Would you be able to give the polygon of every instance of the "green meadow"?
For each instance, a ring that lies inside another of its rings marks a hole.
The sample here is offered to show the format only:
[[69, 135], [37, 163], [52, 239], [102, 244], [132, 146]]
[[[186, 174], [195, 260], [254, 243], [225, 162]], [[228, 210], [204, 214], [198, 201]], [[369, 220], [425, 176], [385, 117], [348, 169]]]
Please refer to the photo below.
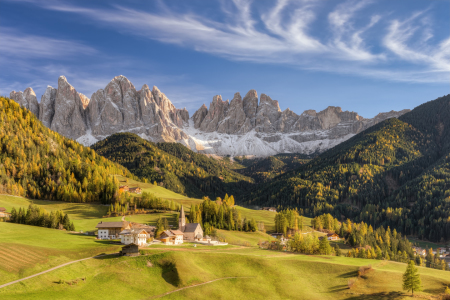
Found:
[[[401, 289], [401, 278], [407, 264], [385, 261], [314, 255], [310, 256], [259, 249], [257, 243], [275, 240], [264, 232], [245, 232], [217, 230], [218, 237], [230, 244], [226, 246], [207, 246], [188, 243], [177, 246], [155, 245], [142, 249], [145, 255], [137, 257], [120, 257], [113, 255], [81, 261], [1, 289], [0, 299], [157, 299], [337, 299], [410, 299]], [[121, 247], [108, 241], [100, 241], [91, 236], [52, 229], [0, 222], [0, 285], [14, 280], [32, 275], [67, 262], [104, 253], [117, 253]], [[10, 211], [12, 207], [26, 208], [31, 202], [49, 211], [62, 210], [69, 215], [77, 230], [92, 231], [99, 221], [119, 221], [121, 217], [103, 218], [108, 209], [106, 205], [38, 200], [32, 200], [20, 197], [0, 195], [0, 206]], [[424, 298], [437, 297], [450, 283], [449, 272], [419, 267], [424, 291], [417, 294]], [[199, 204], [202, 200], [185, 197], [151, 184], [120, 178], [122, 184], [139, 187], [158, 196], [184, 205], [188, 212], [191, 204]], [[126, 221], [155, 225], [159, 217], [167, 218], [171, 226], [178, 227], [178, 212], [162, 212], [125, 216]], [[242, 217], [264, 223], [266, 232], [273, 232], [275, 213], [236, 206]], [[303, 217], [303, 232], [311, 232], [311, 219]], [[364, 276], [358, 277], [359, 266], [373, 266]], [[339, 243], [344, 253], [348, 250], [346, 246]], [[355, 282], [349, 289], [349, 281]]]
[[[117, 257], [111, 256], [79, 262], [8, 287], [0, 289], [0, 299], [96, 299], [100, 297], [104, 299], [268, 299], [410, 299], [401, 289], [401, 280], [406, 264], [392, 262], [336, 257], [297, 255], [246, 247], [228, 248], [198, 246], [193, 248], [182, 247], [170, 249], [158, 247], [145, 251], [146, 255], [138, 257]], [[419, 295], [426, 298], [443, 292], [450, 279], [445, 272], [431, 269], [419, 268], [424, 289]], [[372, 264], [372, 270], [362, 277], [357, 279], [358, 268]], [[350, 279], [356, 280], [351, 289], [347, 288]]]

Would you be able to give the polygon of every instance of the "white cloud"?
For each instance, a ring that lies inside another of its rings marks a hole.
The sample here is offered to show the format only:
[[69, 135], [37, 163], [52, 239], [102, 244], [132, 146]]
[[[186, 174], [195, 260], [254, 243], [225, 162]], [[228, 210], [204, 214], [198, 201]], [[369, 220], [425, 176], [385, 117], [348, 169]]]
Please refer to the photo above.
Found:
[[[440, 41], [435, 41], [432, 24], [425, 15], [428, 10], [418, 13], [403, 21], [394, 18], [392, 13], [370, 10], [377, 1], [363, 0], [349, 0], [333, 6], [335, 2], [323, 2], [308, 0], [278, 0], [270, 7], [261, 7], [259, 1], [237, 0], [221, 3], [223, 18], [214, 18], [204, 14], [199, 10], [192, 12], [178, 12], [161, 2], [159, 8], [151, 12], [115, 5], [108, 8], [90, 8], [53, 1], [24, 0], [46, 9], [81, 15], [97, 24], [108, 27], [125, 34], [135, 35], [162, 42], [173, 44], [233, 60], [249, 61], [258, 63], [285, 64], [298, 68], [359, 75], [396, 81], [415, 82], [444, 82], [448, 80], [442, 73], [450, 73], [450, 37]], [[41, 51], [38, 45], [35, 54]], [[413, 35], [416, 43], [411, 42]], [[41, 53], [46, 53], [47, 47]]]
[[[417, 12], [410, 17], [403, 21], [397, 20], [391, 21], [388, 32], [383, 41], [384, 45], [394, 54], [404, 61], [407, 61], [428, 67], [430, 72], [450, 72], [450, 37], [442, 41], [437, 45], [431, 45], [427, 43], [433, 36], [429, 23], [421, 17], [423, 17], [424, 12]], [[416, 19], [421, 19], [418, 23]]]
[[5, 27], [0, 27], [0, 52], [2, 56], [16, 57], [20, 57], [24, 59], [31, 58], [36, 58], [59, 59], [82, 54], [89, 55], [97, 53], [95, 49], [78, 42], [74, 41], [60, 39], [56, 39], [43, 36], [32, 35], [28, 35], [13, 29]]

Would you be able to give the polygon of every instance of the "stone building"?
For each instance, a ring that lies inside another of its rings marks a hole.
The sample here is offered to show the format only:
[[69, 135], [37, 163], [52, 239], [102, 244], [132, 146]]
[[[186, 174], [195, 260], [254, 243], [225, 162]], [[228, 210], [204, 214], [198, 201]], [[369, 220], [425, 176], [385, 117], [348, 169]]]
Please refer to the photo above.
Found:
[[201, 227], [200, 223], [190, 223], [186, 224], [186, 220], [185, 215], [184, 208], [182, 205], [179, 220], [179, 231], [181, 231], [182, 232], [184, 236], [184, 240], [190, 241], [191, 242], [201, 240], [203, 237], [203, 231]]

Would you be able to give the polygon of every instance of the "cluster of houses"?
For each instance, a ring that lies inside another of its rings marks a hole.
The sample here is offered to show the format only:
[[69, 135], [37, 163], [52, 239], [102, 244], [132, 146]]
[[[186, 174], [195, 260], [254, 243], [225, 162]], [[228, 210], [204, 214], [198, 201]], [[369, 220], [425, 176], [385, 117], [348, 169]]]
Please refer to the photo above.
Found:
[[[139, 247], [147, 245], [149, 239], [154, 238], [156, 229], [156, 227], [132, 222], [122, 221], [118, 222], [99, 222], [96, 227], [98, 230], [97, 238], [102, 240], [107, 239], [120, 239], [122, 244], [127, 245], [135, 245]], [[186, 219], [184, 209], [182, 205], [179, 220], [179, 226], [178, 230], [166, 230], [161, 233], [158, 241], [166, 245], [178, 245], [187, 242], [193, 242], [212, 245], [225, 245], [225, 243], [221, 243], [214, 241], [208, 236], [204, 236], [200, 223], [190, 223], [186, 224]], [[123, 251], [133, 251], [138, 248], [130, 246], [123, 249]]]
[[142, 189], [138, 187], [132, 187], [130, 188], [129, 186], [125, 185], [121, 186], [119, 186], [119, 191], [122, 192], [127, 192], [131, 193], [140, 194], [142, 193]]
[[[432, 250], [433, 255], [437, 255], [441, 258], [445, 258], [449, 256], [450, 256], [450, 254], [447, 250], [446, 248], [437, 248], [436, 250]], [[428, 254], [428, 250], [420, 247], [413, 247], [413, 250], [416, 255], [425, 256]]]

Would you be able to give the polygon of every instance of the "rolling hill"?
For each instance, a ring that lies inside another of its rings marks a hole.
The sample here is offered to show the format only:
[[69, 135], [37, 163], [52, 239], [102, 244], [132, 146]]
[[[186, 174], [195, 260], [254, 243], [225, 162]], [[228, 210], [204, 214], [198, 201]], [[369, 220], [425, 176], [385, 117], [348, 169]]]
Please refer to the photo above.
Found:
[[116, 198], [118, 186], [110, 175], [119, 174], [132, 177], [131, 173], [125, 168], [98, 155], [93, 150], [63, 136], [49, 129], [42, 124], [31, 111], [23, 108], [12, 100], [0, 96], [0, 193], [4, 193], [29, 197], [36, 199], [61, 200], [71, 202], [94, 202], [101, 201], [108, 204]]
[[363, 221], [376, 226], [390, 226], [406, 234], [414, 235], [434, 241], [449, 240], [450, 234], [450, 94], [419, 106], [403, 116], [386, 120], [362, 132], [345, 142], [329, 150], [298, 169], [280, 176], [268, 183], [260, 185], [249, 194], [247, 205], [298, 207], [304, 209], [305, 213], [311, 216], [329, 212], [340, 218], [348, 217], [358, 221]]
[[200, 198], [206, 195], [213, 199], [217, 197], [224, 197], [226, 193], [238, 197], [253, 184], [253, 180], [230, 169], [223, 163], [215, 159], [196, 153], [177, 143], [160, 143], [156, 144], [145, 140], [135, 134], [127, 133], [117, 133], [93, 145], [92, 148], [99, 154], [114, 162], [119, 163], [130, 170], [137, 177], [161, 184], [168, 189], [187, 196]]

